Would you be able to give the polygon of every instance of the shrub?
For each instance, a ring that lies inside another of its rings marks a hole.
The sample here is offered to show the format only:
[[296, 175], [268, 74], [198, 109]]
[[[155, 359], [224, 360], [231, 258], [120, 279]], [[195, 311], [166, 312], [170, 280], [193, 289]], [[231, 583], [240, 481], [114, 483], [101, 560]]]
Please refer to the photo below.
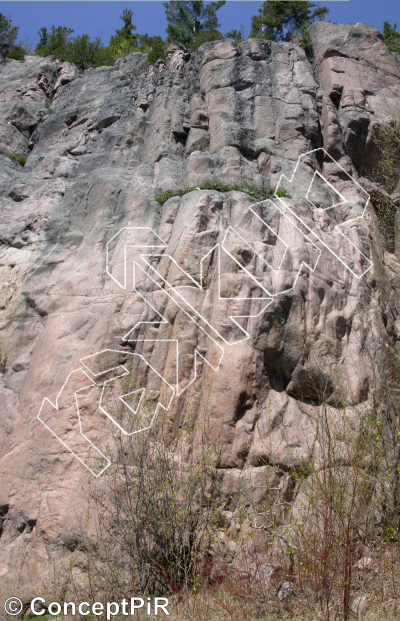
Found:
[[15, 155], [17, 154], [9, 154], [7, 157], [13, 161], [19, 164], [23, 167], [25, 166], [27, 160], [27, 156], [23, 154]]
[[56, 27], [53, 25], [49, 31], [46, 27], [41, 28], [38, 32], [40, 38], [35, 50], [35, 54], [42, 56], [54, 55], [58, 56], [63, 53], [63, 50], [65, 46], [70, 40], [73, 30], [69, 28], [60, 26]]
[[226, 33], [225, 34], [224, 38], [227, 40], [231, 40], [233, 43], [237, 45], [248, 38], [244, 35], [243, 28], [243, 24], [241, 30], [241, 31], [234, 29]]
[[175, 191], [165, 192], [155, 199], [160, 205], [162, 205], [171, 198], [177, 196], [181, 197], [188, 193], [198, 190], [214, 190], [223, 193], [234, 191], [242, 192], [247, 194], [256, 200], [259, 201], [265, 200], [272, 197], [272, 193], [259, 188], [258, 186], [248, 186], [250, 185], [241, 186], [237, 184], [226, 184], [216, 181], [215, 182], [203, 184], [199, 187], [183, 188]]
[[21, 61], [23, 61], [25, 57], [25, 50], [23, 46], [21, 45], [13, 45], [10, 50], [10, 51], [7, 56], [7, 58], [16, 60]]
[[46, 27], [39, 30], [40, 40], [35, 49], [35, 53], [41, 56], [54, 55], [61, 60], [74, 63], [84, 70], [90, 67], [96, 67], [113, 64], [113, 58], [109, 48], [105, 48], [99, 36], [92, 41], [88, 35], [84, 34], [75, 38], [71, 37], [73, 30], [69, 28], [52, 26], [49, 32]]
[[290, 194], [288, 190], [284, 188], [279, 188], [276, 192], [276, 196], [283, 198], [291, 198]]
[[19, 27], [13, 26], [12, 21], [0, 13], [0, 62], [6, 62], [6, 59], [9, 52], [14, 43], [18, 33]]
[[100, 36], [91, 41], [89, 35], [85, 34], [75, 38], [66, 44], [60, 56], [60, 60], [68, 61], [74, 63], [84, 70], [93, 67], [109, 65], [113, 65], [113, 59], [110, 54], [108, 48], [104, 48]]
[[223, 35], [217, 30], [206, 30], [199, 33], [194, 40], [189, 49], [193, 52], [196, 51], [199, 47], [205, 43], [210, 42], [216, 41], [224, 39]]
[[400, 112], [397, 112], [389, 123], [382, 128], [376, 140], [376, 144], [380, 152], [380, 161], [373, 176], [375, 180], [382, 186], [386, 193], [386, 196], [382, 194], [373, 197], [375, 207], [377, 212], [379, 227], [385, 241], [386, 246], [389, 251], [393, 251], [395, 246], [395, 224], [396, 208], [391, 199], [387, 195], [393, 194], [397, 188], [400, 181], [400, 162], [399, 158], [400, 146]]
[[1, 341], [0, 343], [0, 373], [3, 374], [6, 372], [7, 368], [7, 356], [3, 351]]
[[140, 51], [148, 51], [148, 56], [147, 58], [148, 62], [153, 64], [159, 59], [165, 59], [166, 56], [165, 51], [165, 43], [160, 36], [149, 37], [147, 42], [145, 39], [146, 35], [140, 37], [140, 43], [142, 47]]
[[217, 506], [215, 501], [219, 488], [219, 482], [214, 465], [218, 458], [215, 445], [203, 430], [195, 427], [196, 412], [191, 420], [166, 443], [167, 434], [161, 421], [146, 431], [129, 437], [111, 431], [109, 452], [112, 464], [99, 480], [89, 482], [90, 523], [96, 525], [83, 528], [92, 535], [82, 535], [84, 541], [76, 546], [78, 557], [83, 549], [86, 554], [86, 582], [75, 579], [72, 569], [75, 560], [71, 560], [71, 573], [59, 575], [53, 588], [65, 592], [65, 584], [79, 598], [88, 596], [89, 590], [92, 597], [117, 598], [143, 594], [178, 592], [186, 588], [195, 588], [207, 560], [217, 520]]
[[376, 141], [381, 153], [381, 158], [378, 167], [378, 173], [385, 189], [390, 194], [392, 194], [400, 181], [400, 162], [399, 158], [400, 148], [400, 110], [391, 120], [387, 125], [383, 127]]
[[[308, 414], [312, 431], [310, 442], [302, 458], [294, 451], [290, 461], [296, 465], [283, 467], [273, 462], [274, 446], [269, 444], [268, 435], [260, 436], [265, 438], [265, 459], [259, 465], [264, 465], [267, 496], [263, 506], [255, 505], [252, 490], [245, 487], [239, 491], [240, 495], [235, 521], [240, 534], [237, 540], [240, 553], [246, 561], [241, 560], [241, 567], [248, 565], [251, 582], [258, 574], [261, 579], [266, 565], [278, 575], [275, 587], [287, 581], [295, 585], [296, 596], [292, 606], [292, 613], [302, 611], [296, 618], [319, 619], [326, 621], [348, 621], [351, 617], [351, 603], [358, 594], [365, 592], [366, 573], [358, 570], [357, 563], [361, 556], [370, 556], [374, 548], [388, 550], [394, 561], [388, 559], [392, 582], [389, 597], [398, 598], [398, 570], [396, 566], [398, 550], [389, 550], [382, 537], [385, 521], [384, 508], [389, 502], [389, 496], [393, 493], [386, 464], [387, 459], [379, 413], [364, 406], [335, 408], [324, 403], [324, 395], [321, 395], [321, 405], [310, 408]], [[368, 583], [368, 593], [377, 579], [376, 574]], [[256, 553], [251, 559], [252, 542], [257, 541]], [[399, 541], [397, 532], [393, 542]]]
[[386, 20], [384, 23], [384, 30], [383, 34], [384, 40], [389, 49], [394, 52], [400, 53], [400, 34], [397, 30], [397, 26], [396, 22], [392, 27]]

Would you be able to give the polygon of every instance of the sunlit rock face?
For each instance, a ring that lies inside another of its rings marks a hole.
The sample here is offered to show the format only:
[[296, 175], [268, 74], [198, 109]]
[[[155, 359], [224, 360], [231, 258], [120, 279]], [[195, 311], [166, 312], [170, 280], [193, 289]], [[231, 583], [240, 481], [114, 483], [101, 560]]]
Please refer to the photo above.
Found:
[[[194, 393], [200, 391], [204, 403], [196, 406], [199, 418], [207, 417], [211, 436], [220, 440], [224, 487], [233, 512], [242, 487], [260, 504], [266, 495], [264, 471], [272, 461], [288, 469], [307, 456], [313, 441], [312, 418], [321, 400], [327, 400], [333, 417], [339, 407], [367, 406], [374, 389], [373, 367], [385, 345], [397, 338], [399, 266], [395, 255], [386, 252], [378, 235], [374, 209], [362, 189], [365, 177], [378, 160], [374, 137], [379, 126], [389, 120], [400, 95], [400, 60], [387, 50], [378, 31], [360, 24], [341, 26], [320, 23], [311, 27], [313, 54], [309, 58], [297, 44], [250, 40], [237, 46], [227, 42], [205, 44], [192, 57], [178, 46], [172, 46], [165, 61], [151, 67], [141, 53], [118, 60], [115, 66], [81, 71], [54, 58], [27, 57], [24, 62], [10, 61], [0, 68], [0, 283], [1, 399], [0, 492], [0, 596], [17, 595], [26, 602], [39, 592], [52, 564], [68, 558], [85, 504], [84, 485], [89, 475], [86, 436], [102, 451], [98, 430], [103, 421], [136, 432], [135, 410], [146, 401], [150, 418], [160, 402], [170, 436], [193, 413]], [[112, 421], [102, 378], [115, 378], [129, 361], [129, 373], [137, 373], [137, 391], [146, 388], [148, 399], [131, 389], [131, 411]], [[312, 203], [305, 197], [317, 170], [347, 202], [336, 209], [328, 194], [316, 190]], [[272, 196], [283, 174], [290, 180], [300, 159], [303, 171], [280, 197]], [[158, 203], [156, 197], [187, 187], [194, 191]], [[254, 187], [272, 200], [260, 201], [245, 192]], [[9, 158], [10, 154], [28, 156], [24, 167]], [[153, 268], [140, 256], [148, 246]], [[333, 227], [345, 221], [345, 239]], [[106, 350], [113, 352], [100, 361], [92, 356]], [[63, 445], [42, 422], [62, 436]], [[127, 245], [126, 280], [122, 285]]]

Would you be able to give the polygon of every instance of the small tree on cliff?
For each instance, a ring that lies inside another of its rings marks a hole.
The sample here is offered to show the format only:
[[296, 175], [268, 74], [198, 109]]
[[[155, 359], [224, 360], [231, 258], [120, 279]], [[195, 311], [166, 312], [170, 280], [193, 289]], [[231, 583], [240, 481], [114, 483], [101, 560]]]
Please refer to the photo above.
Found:
[[45, 27], [39, 29], [38, 33], [39, 35], [39, 42], [35, 49], [35, 54], [42, 56], [54, 55], [60, 58], [64, 54], [65, 48], [70, 42], [73, 29], [60, 26], [56, 27], [53, 25], [50, 30]]
[[112, 64], [112, 60], [108, 51], [104, 46], [100, 37], [91, 40], [87, 33], [77, 37], [71, 37], [74, 31], [69, 28], [61, 26], [56, 27], [53, 25], [49, 31], [46, 27], [41, 28], [38, 32], [40, 39], [35, 49], [35, 54], [42, 56], [54, 55], [60, 60], [74, 63], [84, 70], [90, 67], [95, 67]]
[[220, 0], [206, 4], [203, 0], [172, 0], [168, 2], [164, 2], [168, 24], [167, 29], [167, 42], [176, 41], [182, 44], [186, 47], [191, 47], [199, 39], [202, 43], [223, 37], [218, 30], [220, 26], [217, 15], [217, 11], [225, 4], [225, 0]]
[[159, 58], [165, 58], [165, 46], [161, 36], [149, 36], [147, 33], [142, 35], [135, 32], [137, 28], [132, 22], [133, 12], [131, 9], [125, 8], [120, 18], [124, 23], [122, 28], [116, 30], [116, 34], [111, 37], [108, 48], [113, 59], [119, 58], [135, 52], [148, 53], [148, 62], [154, 62]]
[[301, 32], [312, 23], [318, 20], [323, 20], [329, 11], [329, 9], [308, 1], [266, 0], [260, 8], [257, 15], [253, 16], [252, 21], [252, 28], [250, 36], [254, 38], [260, 38], [278, 41], [282, 41], [289, 40], [291, 35], [296, 32]]
[[[208, 575], [211, 549], [220, 519], [220, 507], [222, 478], [215, 466], [221, 458], [219, 443], [210, 437], [208, 418], [207, 395], [193, 388], [182, 426], [174, 430], [161, 416], [149, 430], [126, 437], [114, 428], [108, 431], [107, 450], [112, 462], [106, 473], [94, 482], [89, 478], [89, 512], [78, 538], [82, 537], [82, 549], [86, 550], [86, 580], [76, 579], [73, 570], [76, 563], [72, 560], [69, 571], [57, 573], [53, 587], [65, 596], [66, 592], [77, 599], [92, 598], [116, 599], [138, 595], [178, 592], [189, 588], [197, 589], [201, 578]], [[133, 378], [125, 383], [126, 391], [137, 386]], [[119, 416], [123, 410], [117, 402], [112, 415]], [[144, 405], [142, 413], [145, 420], [152, 408]]]
[[137, 30], [137, 28], [132, 22], [133, 10], [125, 8], [120, 18], [124, 24], [121, 29], [116, 29], [116, 35], [111, 36], [109, 46], [111, 51], [115, 57], [120, 57], [137, 51], [138, 45], [138, 39], [139, 35], [133, 32]]
[[385, 21], [384, 26], [383, 37], [386, 44], [391, 51], [395, 52], [400, 53], [400, 34], [397, 30], [397, 26], [396, 22], [392, 27], [389, 22]]
[[14, 43], [18, 33], [19, 28], [17, 26], [13, 26], [12, 21], [0, 13], [0, 62], [5, 62], [8, 54], [11, 48]]

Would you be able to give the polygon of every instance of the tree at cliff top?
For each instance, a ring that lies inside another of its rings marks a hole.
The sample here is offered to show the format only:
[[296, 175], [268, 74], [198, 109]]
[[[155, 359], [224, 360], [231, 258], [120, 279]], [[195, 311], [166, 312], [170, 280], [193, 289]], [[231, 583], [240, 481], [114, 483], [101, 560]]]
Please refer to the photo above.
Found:
[[111, 37], [108, 48], [111, 55], [114, 59], [125, 56], [132, 53], [138, 52], [147, 53], [149, 62], [154, 62], [159, 58], [165, 58], [164, 42], [160, 36], [150, 36], [147, 34], [142, 35], [132, 32], [137, 30], [136, 26], [132, 23], [133, 12], [131, 9], [125, 8], [120, 18], [124, 23], [122, 28], [116, 30], [116, 34]]
[[159, 58], [165, 58], [165, 43], [160, 36], [150, 36], [146, 34], [142, 35], [139, 35], [139, 45], [140, 43], [139, 51], [143, 53], [147, 53], [147, 58], [148, 62], [152, 63], [156, 62]]
[[53, 25], [50, 30], [45, 27], [39, 29], [38, 33], [39, 35], [39, 42], [35, 49], [35, 54], [42, 56], [46, 56], [53, 55], [58, 56], [63, 54], [65, 46], [69, 43], [71, 34], [73, 33], [73, 30], [69, 28], [60, 26], [56, 27]]
[[397, 25], [396, 23], [392, 26], [385, 20], [384, 25], [383, 37], [386, 44], [391, 51], [395, 52], [400, 53], [400, 34], [397, 30]]
[[138, 51], [138, 39], [139, 35], [133, 32], [137, 30], [137, 27], [132, 22], [133, 10], [126, 8], [125, 7], [122, 14], [120, 17], [124, 24], [121, 29], [116, 29], [116, 34], [110, 37], [109, 47], [112, 54], [117, 58]]
[[89, 35], [85, 34], [77, 37], [71, 37], [73, 30], [69, 28], [61, 26], [56, 27], [53, 25], [49, 31], [46, 27], [41, 28], [38, 32], [40, 39], [35, 49], [35, 54], [42, 56], [54, 55], [62, 61], [72, 62], [84, 69], [112, 64], [112, 60], [107, 49], [103, 45], [100, 36], [91, 41]]
[[0, 13], [0, 62], [5, 62], [6, 59], [14, 43], [18, 33], [19, 28], [17, 26], [13, 26], [12, 21]]
[[220, 0], [206, 4], [203, 0], [182, 1], [176, 0], [172, 0], [168, 2], [164, 2], [168, 24], [167, 29], [167, 42], [175, 41], [189, 48], [195, 49], [205, 42], [215, 40], [222, 39], [223, 35], [218, 30], [220, 24], [217, 16], [217, 12], [221, 7], [225, 5], [225, 0]]
[[312, 23], [317, 20], [322, 21], [330, 10], [327, 8], [308, 1], [266, 0], [260, 8], [257, 15], [253, 16], [252, 21], [252, 28], [250, 37], [255, 38], [260, 38], [277, 41], [286, 41], [290, 39], [291, 35], [297, 32], [301, 32], [304, 34], [305, 29]]

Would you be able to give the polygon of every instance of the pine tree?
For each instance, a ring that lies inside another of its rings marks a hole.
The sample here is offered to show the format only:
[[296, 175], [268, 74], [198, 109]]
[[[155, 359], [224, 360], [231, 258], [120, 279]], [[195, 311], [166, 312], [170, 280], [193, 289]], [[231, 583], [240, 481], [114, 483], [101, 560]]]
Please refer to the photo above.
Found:
[[63, 54], [66, 45], [71, 42], [71, 36], [74, 31], [69, 28], [60, 26], [56, 27], [53, 25], [50, 30], [45, 27], [39, 29], [38, 33], [39, 35], [39, 42], [35, 49], [35, 54], [42, 56], [54, 55], [60, 58]]
[[217, 30], [220, 26], [217, 15], [217, 11], [225, 4], [225, 0], [220, 0], [206, 4], [203, 0], [186, 0], [182, 1], [176, 0], [171, 0], [164, 3], [168, 23], [167, 32], [167, 42], [176, 41], [189, 48], [193, 45], [196, 39], [214, 40], [222, 37], [221, 33]]
[[19, 29], [17, 26], [13, 26], [12, 21], [0, 13], [0, 62], [5, 62], [8, 54], [16, 39]]
[[110, 40], [109, 47], [115, 57], [120, 57], [131, 53], [137, 51], [138, 45], [138, 39], [139, 35], [132, 32], [137, 30], [136, 26], [132, 24], [133, 10], [125, 8], [120, 18], [124, 24], [121, 29], [116, 29], [116, 34], [111, 37]]
[[77, 37], [71, 37], [74, 31], [69, 28], [61, 26], [55, 27], [53, 25], [49, 31], [46, 27], [40, 29], [38, 33], [40, 38], [39, 42], [35, 49], [35, 54], [42, 56], [54, 55], [60, 60], [75, 63], [84, 70], [93, 67], [108, 65], [112, 64], [113, 60], [109, 53], [108, 48], [104, 47], [99, 36], [92, 41], [87, 33]]
[[295, 32], [303, 32], [312, 23], [317, 20], [323, 20], [329, 11], [328, 8], [319, 6], [312, 2], [299, 0], [295, 1], [281, 0], [268, 0], [262, 4], [257, 15], [253, 16], [252, 21], [252, 28], [250, 36], [254, 38], [262, 38], [277, 41], [289, 40], [291, 35]]
[[384, 26], [383, 37], [386, 44], [391, 51], [395, 52], [400, 53], [400, 34], [397, 30], [397, 26], [396, 22], [392, 27], [389, 22], [385, 21]]
[[123, 28], [115, 30], [116, 34], [111, 37], [108, 48], [109, 52], [114, 60], [132, 53], [138, 52], [147, 53], [149, 62], [154, 62], [159, 58], [164, 58], [165, 54], [164, 43], [161, 37], [157, 36], [150, 36], [147, 34], [140, 34], [133, 32], [138, 29], [132, 24], [133, 10], [125, 8], [120, 18], [124, 23]]

